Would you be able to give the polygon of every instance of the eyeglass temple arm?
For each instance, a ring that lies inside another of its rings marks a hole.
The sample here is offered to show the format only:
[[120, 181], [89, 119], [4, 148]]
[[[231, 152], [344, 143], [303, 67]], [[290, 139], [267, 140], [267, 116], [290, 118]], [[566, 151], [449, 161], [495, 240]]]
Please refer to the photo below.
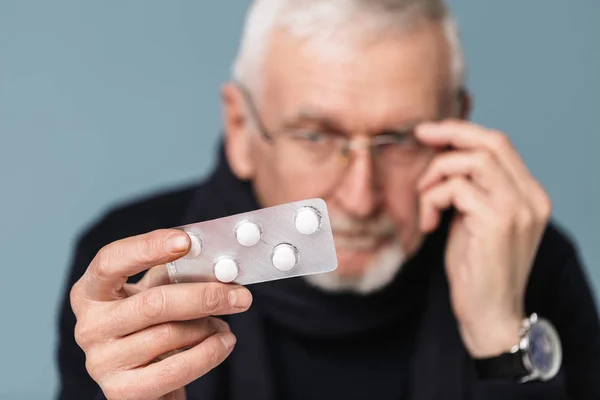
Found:
[[246, 86], [241, 82], [236, 80], [234, 83], [240, 91], [249, 109], [252, 118], [261, 135], [268, 141], [273, 141], [273, 135], [269, 133], [269, 132], [263, 123], [259, 115], [258, 109], [257, 109], [250, 92]]

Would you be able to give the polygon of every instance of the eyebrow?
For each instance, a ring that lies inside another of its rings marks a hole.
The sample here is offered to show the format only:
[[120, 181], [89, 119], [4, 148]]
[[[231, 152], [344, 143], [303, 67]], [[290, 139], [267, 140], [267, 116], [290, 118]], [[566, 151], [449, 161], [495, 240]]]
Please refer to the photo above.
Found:
[[337, 121], [333, 118], [327, 116], [311, 108], [303, 108], [296, 113], [284, 118], [283, 122], [281, 125], [282, 128], [291, 128], [298, 127], [302, 125], [315, 125], [330, 131], [342, 132], [345, 131], [344, 127]]
[[[316, 126], [327, 131], [338, 133], [351, 133], [351, 130], [348, 129], [335, 119], [315, 110], [316, 109], [306, 107], [284, 119], [281, 125], [282, 129], [298, 128], [307, 125]], [[419, 117], [407, 120], [403, 122], [380, 129], [378, 134], [386, 134], [411, 131], [414, 131], [419, 124], [432, 121], [432, 118], [423, 118]]]
[[414, 131], [418, 125], [428, 122], [432, 121], [431, 119], [423, 118], [418, 118], [409, 120], [400, 124], [395, 125], [388, 128], [383, 129], [382, 132], [397, 132]]

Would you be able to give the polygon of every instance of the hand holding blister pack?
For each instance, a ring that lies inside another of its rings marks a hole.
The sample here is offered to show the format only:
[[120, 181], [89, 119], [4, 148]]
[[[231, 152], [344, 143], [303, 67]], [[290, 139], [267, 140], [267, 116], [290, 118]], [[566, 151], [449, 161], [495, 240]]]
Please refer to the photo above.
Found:
[[281, 205], [179, 227], [189, 235], [192, 243], [189, 253], [184, 257], [167, 265], [170, 279], [173, 283], [217, 281], [245, 285], [320, 273], [331, 272], [337, 268], [337, 258], [326, 203], [321, 199], [310, 199]]

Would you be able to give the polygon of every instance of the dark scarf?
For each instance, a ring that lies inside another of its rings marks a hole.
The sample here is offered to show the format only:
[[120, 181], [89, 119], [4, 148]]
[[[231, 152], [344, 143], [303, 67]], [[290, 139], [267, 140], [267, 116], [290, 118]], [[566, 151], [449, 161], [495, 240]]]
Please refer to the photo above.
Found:
[[[420, 251], [408, 261], [394, 281], [381, 291], [367, 296], [325, 293], [308, 285], [304, 279], [288, 279], [249, 286], [254, 296], [254, 305], [249, 312], [228, 319], [233, 331], [243, 331], [235, 350], [225, 366], [193, 383], [190, 387], [195, 387], [209, 399], [222, 398], [218, 387], [225, 386], [229, 391], [227, 399], [273, 399], [272, 383], [267, 360], [262, 321], [267, 318], [295, 333], [317, 338], [358, 336], [383, 329], [407, 318], [412, 313], [418, 312], [421, 316], [414, 348], [410, 382], [412, 399], [429, 399], [462, 398], [462, 369], [455, 363], [466, 360], [450, 308], [448, 290], [443, 267], [443, 256], [448, 223], [450, 215], [446, 214], [441, 228], [427, 238]], [[237, 179], [231, 171], [221, 148], [219, 163], [208, 184], [192, 201], [186, 218], [188, 222], [211, 219], [255, 210], [259, 207], [250, 184]]]

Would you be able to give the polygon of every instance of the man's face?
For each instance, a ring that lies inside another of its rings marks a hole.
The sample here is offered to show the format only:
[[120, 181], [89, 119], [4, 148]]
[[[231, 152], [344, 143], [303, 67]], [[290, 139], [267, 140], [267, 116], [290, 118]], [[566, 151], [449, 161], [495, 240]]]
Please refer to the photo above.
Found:
[[325, 160], [308, 157], [305, 142], [279, 138], [277, 134], [285, 132], [319, 132], [364, 142], [370, 138], [392, 132], [407, 132], [418, 123], [449, 117], [456, 98], [452, 90], [449, 47], [440, 24], [428, 24], [408, 33], [396, 35], [365, 45], [358, 45], [339, 60], [325, 52], [307, 48], [298, 40], [283, 32], [274, 34], [262, 73], [262, 92], [253, 98], [262, 124], [276, 139], [272, 142], [264, 140], [246, 112], [244, 104], [248, 99], [232, 94], [238, 89], [226, 88], [227, 153], [235, 171], [253, 181], [259, 202], [265, 207], [303, 199], [320, 197], [326, 200], [332, 221], [339, 264], [336, 274], [351, 279], [365, 274], [370, 269], [376, 269], [383, 254], [390, 254], [390, 248], [399, 250], [391, 263], [398, 263], [417, 250], [422, 240], [419, 228], [417, 182], [433, 155], [433, 150], [414, 146], [404, 159], [391, 166], [376, 160], [377, 154], [361, 148], [351, 152], [347, 158], [336, 155]]

